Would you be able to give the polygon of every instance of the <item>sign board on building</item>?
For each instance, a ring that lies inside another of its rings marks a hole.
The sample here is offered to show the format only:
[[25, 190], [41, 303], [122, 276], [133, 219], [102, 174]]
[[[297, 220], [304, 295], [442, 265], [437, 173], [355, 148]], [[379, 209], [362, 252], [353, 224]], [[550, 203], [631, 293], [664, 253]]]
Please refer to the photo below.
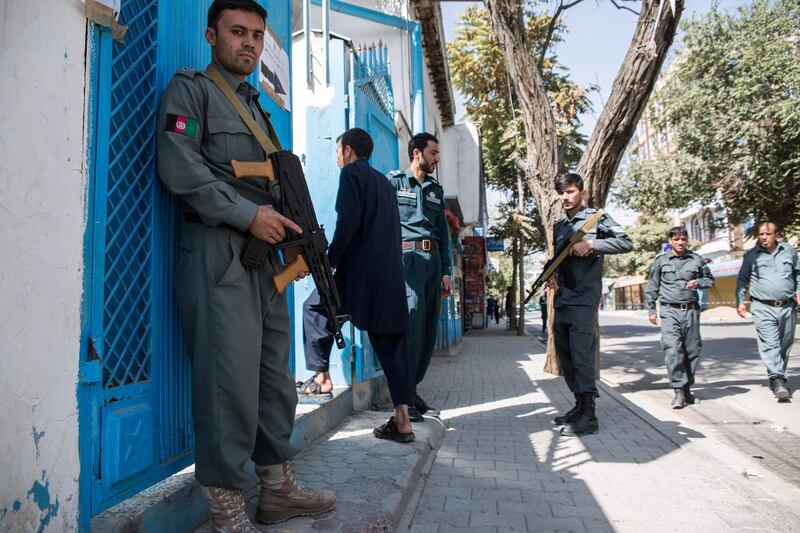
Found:
[[486, 237], [486, 248], [488, 252], [501, 252], [505, 250], [504, 244], [504, 240], [502, 238], [494, 237]]

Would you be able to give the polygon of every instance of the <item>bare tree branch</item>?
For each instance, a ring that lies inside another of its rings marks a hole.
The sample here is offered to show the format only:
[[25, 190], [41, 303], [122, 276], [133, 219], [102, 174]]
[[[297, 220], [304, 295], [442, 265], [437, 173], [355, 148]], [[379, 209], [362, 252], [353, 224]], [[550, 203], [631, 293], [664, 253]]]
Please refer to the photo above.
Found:
[[538, 70], [542, 73], [546, 53], [549, 48], [554, 31], [559, 17], [562, 12], [584, 1], [585, 0], [575, 0], [572, 2], [566, 4], [561, 0], [558, 7], [555, 11], [548, 25], [546, 37], [542, 46], [538, 62], [537, 61]]
[[622, 10], [626, 10], [638, 16], [640, 15], [640, 13], [629, 7], [621, 5], [617, 3], [617, 0], [611, 0], [611, 2], [617, 9]]

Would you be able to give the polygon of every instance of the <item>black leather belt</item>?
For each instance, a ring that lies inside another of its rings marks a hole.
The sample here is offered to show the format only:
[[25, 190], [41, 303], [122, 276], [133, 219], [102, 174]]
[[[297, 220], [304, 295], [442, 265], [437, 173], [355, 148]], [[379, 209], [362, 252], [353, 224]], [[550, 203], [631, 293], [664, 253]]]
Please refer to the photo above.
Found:
[[694, 309], [698, 309], [699, 305], [695, 302], [689, 303], [670, 303], [662, 302], [660, 304], [668, 307], [675, 308], [683, 310]]
[[439, 246], [437, 241], [426, 239], [419, 241], [402, 241], [402, 249], [405, 251], [412, 251], [416, 250], [427, 251], [437, 250]]
[[765, 300], [757, 298], [751, 296], [751, 300], [753, 300], [763, 304], [775, 307], [782, 307], [791, 301], [791, 299], [783, 300]]
[[[185, 223], [190, 224], [204, 224], [200, 217], [198, 213], [194, 212], [184, 213], [183, 218]], [[207, 226], [210, 227], [214, 227], [221, 228], [237, 232], [237, 233], [246, 234], [246, 233], [236, 227], [226, 223], [221, 223], [215, 226]]]

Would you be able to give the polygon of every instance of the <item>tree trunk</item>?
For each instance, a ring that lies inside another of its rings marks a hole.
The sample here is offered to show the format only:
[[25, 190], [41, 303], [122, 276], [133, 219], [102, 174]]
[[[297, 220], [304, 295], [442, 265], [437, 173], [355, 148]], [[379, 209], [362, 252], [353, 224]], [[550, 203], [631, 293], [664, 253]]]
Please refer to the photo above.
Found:
[[684, 0], [675, 0], [676, 12], [672, 13], [668, 2], [663, 3], [661, 16], [657, 19], [660, 4], [658, 0], [644, 0], [642, 4], [635, 32], [624, 60], [614, 81], [608, 101], [602, 111], [577, 168], [577, 172], [587, 181], [588, 206], [600, 208], [604, 206], [613, 180], [621, 160], [645, 108], [675, 34], [684, 6]]
[[[608, 102], [603, 110], [578, 167], [578, 172], [585, 178], [589, 206], [602, 207], [621, 159], [645, 107], [668, 49], [672, 42], [684, 5], [684, 0], [675, 0], [675, 13], [671, 12], [670, 2], [655, 0], [643, 0], [637, 26], [627, 54], [613, 85]], [[506, 67], [509, 74], [522, 111], [527, 150], [525, 160], [520, 162], [540, 213], [545, 232], [547, 254], [552, 257], [553, 251], [552, 229], [559, 209], [553, 194], [553, 182], [560, 169], [560, 157], [554, 117], [544, 87], [544, 83], [536, 61], [527, 41], [524, 27], [523, 2], [516, 0], [485, 0], [493, 31], [503, 49]], [[551, 325], [548, 340], [545, 370], [558, 367], [553, 345]]]
[[[518, 311], [517, 336], [525, 336], [525, 306], [524, 302], [526, 289], [524, 271], [525, 249], [525, 237], [520, 225], [518, 233], [519, 238], [518, 243], [518, 278], [519, 282], [518, 295], [518, 301], [519, 309]], [[524, 208], [525, 202], [523, 178], [518, 172], [517, 179], [517, 186], [518, 210], [520, 214], [524, 214]]]
[[518, 254], [517, 252], [518, 248], [517, 244], [519, 238], [515, 235], [512, 245], [512, 277], [510, 295], [510, 301], [506, 308], [508, 316], [509, 329], [513, 331], [516, 327], [515, 302], [515, 296], [518, 285], [517, 281], [518, 279]]

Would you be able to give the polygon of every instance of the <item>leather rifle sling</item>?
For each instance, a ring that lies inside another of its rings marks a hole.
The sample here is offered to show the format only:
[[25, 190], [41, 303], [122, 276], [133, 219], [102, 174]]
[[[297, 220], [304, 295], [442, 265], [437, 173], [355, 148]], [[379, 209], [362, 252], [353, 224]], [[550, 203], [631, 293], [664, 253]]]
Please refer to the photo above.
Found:
[[267, 156], [281, 149], [280, 144], [269, 120], [265, 120], [270, 133], [269, 138], [245, 107], [243, 103], [236, 95], [231, 87], [214, 65], [210, 65], [205, 72], [220, 90], [239, 115], [258, 141]]

